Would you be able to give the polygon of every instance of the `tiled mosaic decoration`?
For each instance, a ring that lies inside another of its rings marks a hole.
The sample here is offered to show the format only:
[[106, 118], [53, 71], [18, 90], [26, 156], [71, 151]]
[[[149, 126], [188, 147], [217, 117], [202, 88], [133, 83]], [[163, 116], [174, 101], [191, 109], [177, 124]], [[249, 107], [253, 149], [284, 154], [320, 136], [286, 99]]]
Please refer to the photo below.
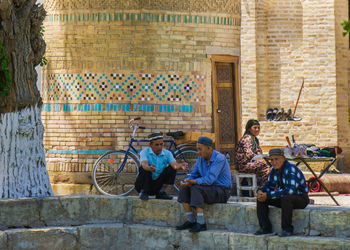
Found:
[[201, 74], [161, 74], [122, 72], [117, 72], [113, 73], [96, 73], [74, 74], [48, 74], [47, 80], [43, 90], [43, 97], [45, 102], [52, 103], [63, 102], [85, 101], [88, 103], [106, 103], [116, 101], [131, 101], [155, 103], [165, 103], [169, 102], [173, 103], [194, 102], [200, 103], [205, 102], [205, 75]]
[[52, 14], [47, 16], [47, 21], [54, 22], [140, 22], [163, 23], [171, 23], [194, 24], [208, 24], [230, 26], [241, 26], [241, 21], [239, 17], [222, 16], [192, 15], [167, 14], [163, 13], [159, 14], [149, 13], [82, 13], [75, 14], [71, 13], [69, 14]]

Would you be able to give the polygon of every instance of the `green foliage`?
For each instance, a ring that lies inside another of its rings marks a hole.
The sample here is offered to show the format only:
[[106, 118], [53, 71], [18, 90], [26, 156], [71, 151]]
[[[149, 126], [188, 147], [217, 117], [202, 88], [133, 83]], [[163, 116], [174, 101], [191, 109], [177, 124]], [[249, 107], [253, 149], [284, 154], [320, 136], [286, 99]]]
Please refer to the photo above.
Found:
[[45, 56], [43, 56], [41, 62], [40, 61], [40, 66], [44, 66], [47, 65], [48, 61]]
[[[44, 55], [41, 60], [40, 65], [40, 66], [44, 67], [43, 66], [47, 65], [48, 61], [46, 57]], [[41, 27], [40, 34], [43, 38], [44, 37], [45, 29], [46, 28], [42, 25]]]
[[12, 80], [11, 82], [11, 75], [9, 69], [10, 58], [6, 55], [6, 51], [4, 46], [4, 42], [2, 40], [0, 43], [0, 96], [8, 96], [10, 92]]
[[350, 20], [346, 21], [343, 21], [341, 24], [344, 30], [343, 32], [343, 36], [345, 36], [349, 34], [350, 32]]

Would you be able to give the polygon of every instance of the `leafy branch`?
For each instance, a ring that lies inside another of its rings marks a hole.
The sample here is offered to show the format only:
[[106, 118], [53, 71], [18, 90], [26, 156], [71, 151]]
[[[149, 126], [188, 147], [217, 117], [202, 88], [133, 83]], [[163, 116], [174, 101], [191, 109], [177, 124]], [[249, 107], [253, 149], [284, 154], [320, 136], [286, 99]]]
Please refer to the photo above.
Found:
[[350, 20], [346, 20], [348, 21], [343, 21], [341, 24], [344, 30], [343, 32], [343, 36], [345, 36], [349, 34], [350, 32]]

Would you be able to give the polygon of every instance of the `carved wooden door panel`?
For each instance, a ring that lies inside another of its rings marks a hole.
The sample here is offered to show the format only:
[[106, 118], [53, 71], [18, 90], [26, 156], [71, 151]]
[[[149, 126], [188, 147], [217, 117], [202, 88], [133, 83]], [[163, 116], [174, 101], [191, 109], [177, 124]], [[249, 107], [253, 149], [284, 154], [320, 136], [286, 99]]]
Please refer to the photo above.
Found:
[[225, 62], [215, 61], [213, 64], [213, 107], [214, 129], [216, 136], [216, 141], [215, 146], [217, 150], [225, 154], [227, 151], [230, 155], [231, 163], [233, 165], [234, 149], [238, 140], [238, 123], [239, 111], [238, 107], [239, 105], [238, 84], [236, 83], [237, 75], [237, 66], [234, 61], [232, 62]]

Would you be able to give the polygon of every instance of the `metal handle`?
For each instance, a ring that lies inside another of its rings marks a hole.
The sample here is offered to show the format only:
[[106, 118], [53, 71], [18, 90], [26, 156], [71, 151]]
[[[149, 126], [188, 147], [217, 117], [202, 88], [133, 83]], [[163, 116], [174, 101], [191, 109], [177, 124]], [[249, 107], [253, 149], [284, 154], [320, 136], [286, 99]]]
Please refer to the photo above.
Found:
[[217, 113], [221, 113], [221, 110], [219, 109], [217, 109]]

